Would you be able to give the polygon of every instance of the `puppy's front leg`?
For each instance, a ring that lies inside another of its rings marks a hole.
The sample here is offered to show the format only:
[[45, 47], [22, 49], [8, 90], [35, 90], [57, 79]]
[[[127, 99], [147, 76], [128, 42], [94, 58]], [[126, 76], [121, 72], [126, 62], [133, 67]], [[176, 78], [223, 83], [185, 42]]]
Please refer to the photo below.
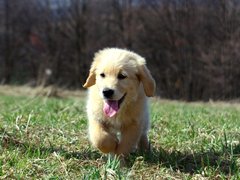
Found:
[[89, 134], [91, 143], [97, 148], [104, 153], [111, 153], [115, 152], [116, 148], [117, 148], [118, 140], [116, 136], [108, 131], [100, 122], [93, 120], [91, 121], [89, 121]]
[[117, 155], [126, 155], [131, 152], [131, 150], [135, 147], [139, 140], [141, 131], [140, 130], [140, 126], [138, 124], [134, 124], [127, 127], [122, 128], [121, 133], [121, 139], [119, 144], [118, 145], [116, 152]]

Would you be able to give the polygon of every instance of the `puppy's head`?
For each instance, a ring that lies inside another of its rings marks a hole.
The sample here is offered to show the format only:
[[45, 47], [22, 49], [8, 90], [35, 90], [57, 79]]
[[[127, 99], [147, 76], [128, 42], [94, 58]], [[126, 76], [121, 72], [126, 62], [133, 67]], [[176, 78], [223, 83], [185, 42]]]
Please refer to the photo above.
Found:
[[155, 91], [155, 82], [145, 64], [146, 64], [145, 59], [138, 55], [132, 52], [126, 50], [114, 48], [110, 48], [102, 50], [96, 53], [90, 70], [89, 75], [83, 87], [87, 88], [96, 85], [99, 91], [100, 96], [104, 99], [104, 105], [103, 110], [105, 114], [110, 117], [113, 117], [120, 109], [125, 104], [138, 98], [138, 94], [140, 90], [142, 83], [146, 96], [153, 96]]

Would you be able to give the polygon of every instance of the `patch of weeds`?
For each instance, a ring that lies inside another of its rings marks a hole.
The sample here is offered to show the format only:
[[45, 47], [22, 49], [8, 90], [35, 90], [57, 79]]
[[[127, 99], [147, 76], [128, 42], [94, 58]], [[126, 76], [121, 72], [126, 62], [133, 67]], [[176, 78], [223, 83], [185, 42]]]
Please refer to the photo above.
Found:
[[90, 167], [87, 171], [86, 174], [85, 172], [82, 179], [85, 180], [93, 179], [93, 180], [97, 179], [95, 180], [101, 179], [101, 174], [99, 168], [94, 167]]
[[123, 175], [120, 169], [120, 159], [116, 156], [108, 155], [108, 158], [104, 168], [104, 179], [121, 179], [121, 178]]

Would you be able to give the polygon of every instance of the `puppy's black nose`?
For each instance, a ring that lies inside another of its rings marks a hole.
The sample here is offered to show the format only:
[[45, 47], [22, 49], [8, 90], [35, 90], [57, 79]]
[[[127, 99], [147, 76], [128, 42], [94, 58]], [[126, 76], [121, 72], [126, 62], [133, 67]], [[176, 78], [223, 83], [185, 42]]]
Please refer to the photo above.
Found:
[[114, 95], [114, 90], [107, 88], [106, 87], [103, 91], [103, 94], [105, 98], [108, 98], [112, 97], [113, 93]]

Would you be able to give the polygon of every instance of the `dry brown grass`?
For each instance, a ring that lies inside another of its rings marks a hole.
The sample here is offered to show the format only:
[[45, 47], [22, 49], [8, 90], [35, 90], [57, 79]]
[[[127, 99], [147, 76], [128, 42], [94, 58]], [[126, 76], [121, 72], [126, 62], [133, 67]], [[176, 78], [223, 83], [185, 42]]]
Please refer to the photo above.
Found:
[[86, 96], [86, 91], [80, 90], [70, 90], [64, 89], [54, 86], [50, 86], [44, 87], [40, 86], [38, 87], [22, 86], [4, 85], [0, 85], [0, 93], [1, 95], [16, 96], [31, 96], [33, 97], [38, 96], [57, 97], [63, 97], [61, 98], [70, 97], [77, 97], [81, 98]]

